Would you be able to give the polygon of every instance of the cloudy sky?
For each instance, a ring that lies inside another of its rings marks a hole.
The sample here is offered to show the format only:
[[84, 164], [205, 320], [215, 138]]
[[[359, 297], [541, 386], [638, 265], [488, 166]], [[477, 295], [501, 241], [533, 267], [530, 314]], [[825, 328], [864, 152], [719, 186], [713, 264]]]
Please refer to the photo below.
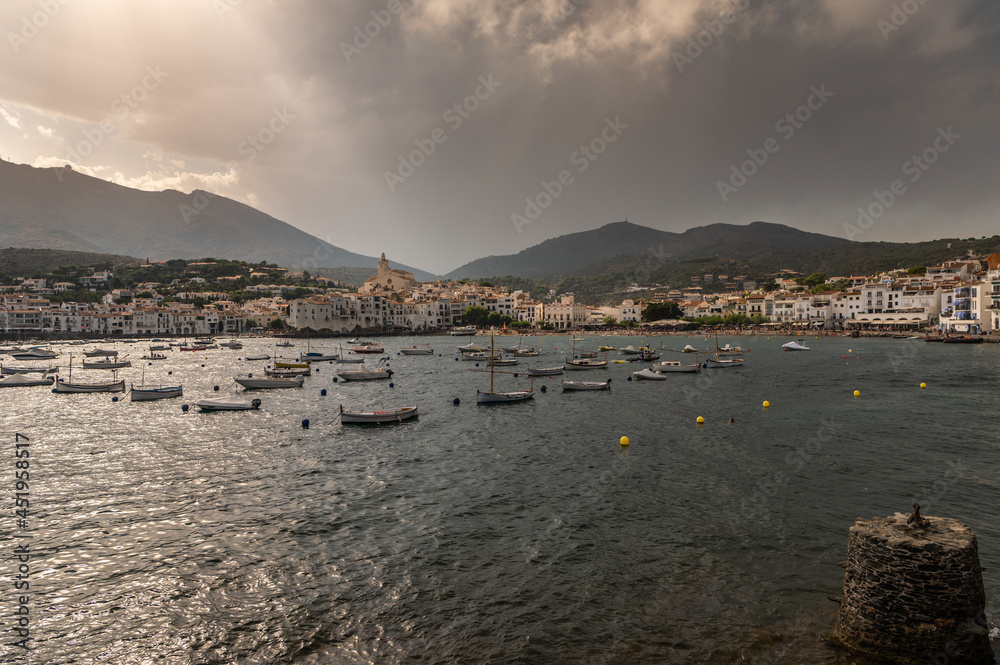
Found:
[[204, 189], [240, 200], [353, 252], [378, 255], [442, 274], [482, 255], [513, 253], [547, 238], [623, 220], [674, 232], [714, 222], [743, 224], [762, 219], [858, 240], [913, 240], [997, 233], [1000, 207], [1000, 5], [992, 0], [146, 0], [7, 0], [0, 5], [0, 157], [41, 167], [70, 163], [79, 170], [142, 189]]

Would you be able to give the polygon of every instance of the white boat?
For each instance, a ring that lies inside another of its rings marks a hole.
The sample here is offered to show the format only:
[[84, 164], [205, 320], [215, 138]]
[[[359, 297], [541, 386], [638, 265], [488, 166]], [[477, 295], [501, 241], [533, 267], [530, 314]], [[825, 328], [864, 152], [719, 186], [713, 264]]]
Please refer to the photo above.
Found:
[[202, 412], [211, 411], [228, 411], [251, 410], [259, 409], [261, 403], [261, 399], [246, 400], [242, 400], [236, 397], [221, 397], [217, 398], [205, 398], [194, 403]]
[[792, 341], [782, 345], [782, 348], [787, 351], [789, 350], [794, 351], [805, 351], [810, 349], [802, 344], [796, 341]]
[[516, 358], [506, 358], [498, 357], [489, 362], [494, 366], [515, 366], [519, 364], [519, 360]]
[[619, 352], [624, 355], [638, 355], [641, 351], [635, 347], [631, 345], [624, 347], [619, 349]]
[[477, 329], [473, 326], [469, 326], [465, 327], [458, 327], [454, 328], [450, 331], [450, 335], [455, 336], [473, 336], [477, 334]]
[[88, 357], [115, 357], [118, 355], [118, 351], [114, 350], [107, 350], [98, 348], [90, 351], [84, 351], [84, 355]]
[[243, 344], [236, 340], [230, 340], [228, 341], [219, 343], [219, 346], [225, 348], [229, 348], [233, 350], [243, 349]]
[[294, 346], [294, 344], [289, 341], [285, 340], [286, 341], [276, 342], [275, 346], [278, 347], [289, 348]]
[[650, 369], [658, 373], [694, 373], [701, 371], [701, 365], [698, 363], [688, 364], [684, 364], [679, 361], [661, 361], [663, 362], [653, 364]]
[[175, 386], [149, 387], [136, 388], [131, 386], [129, 397], [131, 401], [149, 401], [179, 397], [183, 394], [182, 386], [179, 385]]
[[3, 377], [0, 381], [0, 387], [18, 387], [29, 386], [52, 385], [53, 381], [53, 377], [37, 378], [31, 378], [22, 374], [11, 374]]
[[106, 357], [104, 360], [91, 362], [83, 361], [82, 365], [84, 369], [117, 369], [131, 367], [131, 361], [113, 361]]
[[247, 377], [246, 378], [236, 377], [234, 380], [246, 389], [266, 389], [293, 388], [302, 387], [304, 380], [304, 376], [300, 376], [284, 378], [272, 377], [259, 378]]
[[704, 365], [705, 368], [737, 368], [743, 366], [744, 360], [740, 358], [706, 358]]
[[85, 393], [108, 392], [125, 392], [125, 387], [124, 380], [112, 382], [90, 383], [72, 383], [63, 379], [57, 379], [54, 390], [58, 393]]
[[25, 352], [11, 353], [11, 357], [17, 360], [50, 360], [58, 357], [58, 354], [52, 351], [44, 349], [34, 349]]
[[20, 367], [0, 366], [0, 375], [27, 374], [35, 373], [48, 374], [58, 371], [58, 366], [35, 367], [37, 366]]
[[657, 372], [652, 369], [648, 368], [639, 371], [633, 372], [632, 377], [638, 380], [654, 380], [658, 381], [668, 379], [665, 375]]
[[361, 411], [355, 412], [346, 411], [340, 405], [341, 423], [376, 423], [399, 422], [418, 416], [418, 410], [416, 406], [411, 406], [375, 411]]
[[151, 345], [149, 348], [150, 352], [163, 351], [167, 351], [171, 350], [171, 346], [168, 344], [165, 345], [162, 344], [158, 345]]
[[577, 360], [569, 360], [565, 361], [565, 370], [581, 370], [602, 369], [607, 368], [608, 364], [606, 360], [586, 359], [581, 359]]
[[266, 360], [270, 359], [270, 355], [266, 354], [257, 354], [253, 355], [244, 357], [244, 360], [252, 361], [257, 360]]
[[360, 364], [364, 362], [364, 358], [360, 357], [341, 357], [336, 359], [336, 364]]
[[385, 352], [384, 347], [377, 343], [371, 342], [356, 346], [351, 349], [353, 353], [360, 354], [381, 354]]
[[685, 353], [697, 353], [698, 351], [697, 349], [689, 344], [683, 347], [681, 351]]
[[151, 351], [149, 355], [141, 357], [141, 360], [163, 360], [167, 358], [166, 354], [156, 353]]
[[346, 381], [362, 381], [387, 379], [391, 378], [393, 371], [385, 368], [380, 368], [371, 370], [363, 366], [355, 370], [341, 370], [337, 372], [337, 376]]
[[284, 378], [289, 378], [299, 376], [311, 376], [311, 368], [299, 369], [269, 369], [265, 368], [265, 375], [269, 377]]
[[498, 359], [501, 357], [499, 352], [494, 353], [486, 352], [474, 352], [470, 353], [463, 353], [461, 357], [462, 361], [477, 361], [488, 362], [491, 358]]
[[561, 367], [539, 368], [528, 368], [526, 373], [530, 376], [549, 376], [562, 375], [565, 369]]
[[483, 348], [473, 343], [468, 343], [470, 344], [458, 346], [457, 348], [460, 353], [479, 353], [484, 352]]
[[610, 390], [611, 379], [610, 378], [605, 381], [601, 382], [573, 381], [565, 380], [561, 382], [561, 386], [564, 391], [571, 390]]
[[533, 357], [539, 355], [539, 351], [536, 350], [532, 347], [525, 349], [520, 349], [515, 352], [517, 356]]
[[415, 345], [401, 348], [400, 352], [405, 355], [433, 355], [433, 348], [429, 345], [426, 344], [422, 345]]

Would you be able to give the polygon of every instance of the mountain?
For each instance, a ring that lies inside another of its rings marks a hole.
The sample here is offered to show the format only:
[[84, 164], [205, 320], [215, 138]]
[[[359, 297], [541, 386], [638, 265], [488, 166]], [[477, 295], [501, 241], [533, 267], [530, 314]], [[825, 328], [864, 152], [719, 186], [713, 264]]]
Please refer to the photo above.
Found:
[[127, 265], [137, 265], [142, 262], [137, 258], [126, 256], [63, 250], [20, 248], [0, 248], [0, 270], [11, 276], [31, 277], [36, 273], [44, 275], [62, 266], [93, 266], [107, 264], [112, 266]]
[[[152, 260], [217, 257], [254, 262], [265, 260], [291, 268], [340, 267], [377, 268], [378, 259], [341, 249], [262, 212], [231, 199], [197, 190], [189, 195], [175, 190], [146, 192], [117, 185], [64, 168], [40, 168], [0, 161], [0, 247], [48, 248], [136, 256]], [[435, 280], [434, 274], [394, 263], [393, 267], [409, 271], [421, 280]]]
[[851, 245], [847, 239], [806, 232], [779, 224], [755, 222], [745, 226], [718, 224], [692, 228], [682, 233], [661, 231], [627, 222], [616, 222], [593, 230], [570, 234], [550, 239], [513, 255], [485, 257], [464, 265], [445, 276], [453, 279], [514, 275], [522, 277], [537, 277], [568, 274], [583, 270], [595, 264], [622, 256], [645, 257], [658, 264], [708, 256], [722, 256], [738, 259], [754, 259], [779, 252], [804, 251], [826, 251]]

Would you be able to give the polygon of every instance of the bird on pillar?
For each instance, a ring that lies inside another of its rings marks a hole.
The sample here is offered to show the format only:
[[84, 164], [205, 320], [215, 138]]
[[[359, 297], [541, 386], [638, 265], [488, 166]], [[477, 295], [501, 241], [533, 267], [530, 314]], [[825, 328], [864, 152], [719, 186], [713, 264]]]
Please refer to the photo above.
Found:
[[915, 503], [913, 504], [914, 511], [907, 519], [907, 525], [911, 525], [915, 528], [922, 529], [927, 528], [931, 523], [920, 515], [920, 508], [919, 504]]

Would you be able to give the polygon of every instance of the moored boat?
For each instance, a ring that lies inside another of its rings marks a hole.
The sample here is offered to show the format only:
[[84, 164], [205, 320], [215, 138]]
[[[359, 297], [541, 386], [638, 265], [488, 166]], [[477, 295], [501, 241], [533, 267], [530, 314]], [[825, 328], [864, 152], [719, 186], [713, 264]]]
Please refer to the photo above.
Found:
[[427, 344], [415, 345], [401, 348], [400, 351], [403, 355], [433, 355], [433, 348]]
[[48, 349], [32, 349], [25, 352], [12, 353], [10, 354], [13, 359], [20, 360], [50, 360], [58, 357], [58, 354]]
[[465, 327], [458, 327], [454, 328], [450, 331], [450, 335], [455, 336], [473, 336], [477, 334], [477, 329], [473, 326], [469, 326]]
[[607, 368], [607, 360], [585, 359], [581, 359], [579, 360], [566, 360], [564, 368], [567, 370], [580, 370], [603, 369]]
[[689, 364], [684, 364], [679, 361], [661, 361], [663, 362], [653, 364], [650, 369], [658, 373], [694, 373], [701, 371], [701, 364], [697, 363]]
[[668, 378], [663, 374], [648, 368], [632, 373], [632, 378], [640, 380], [665, 380]]
[[30, 378], [26, 375], [22, 374], [11, 374], [3, 377], [0, 381], [0, 387], [21, 387], [28, 386], [51, 385], [54, 381], [53, 377], [34, 378]]
[[373, 411], [357, 411], [353, 412], [344, 410], [342, 404], [340, 407], [341, 423], [378, 423], [401, 422], [418, 416], [418, 408], [415, 406], [409, 406], [393, 409], [389, 409]]
[[91, 362], [83, 361], [82, 365], [84, 369], [117, 369], [131, 367], [131, 361], [113, 361], [106, 357], [104, 360]]
[[37, 373], [46, 374], [58, 372], [58, 366], [46, 366], [42, 367], [36, 366], [20, 367], [0, 366], [0, 375], [26, 374]]
[[301, 387], [304, 381], [304, 377], [300, 375], [293, 377], [275, 377], [255, 378], [251, 376], [245, 377], [235, 377], [234, 380], [246, 389], [268, 389], [291, 388]]
[[805, 351], [810, 349], [804, 345], [796, 341], [792, 341], [782, 345], [782, 348], [786, 351]]
[[561, 367], [539, 368], [528, 368], [526, 373], [530, 376], [549, 376], [562, 375], [565, 369]]
[[355, 370], [338, 370], [337, 376], [346, 381], [362, 381], [388, 379], [393, 375], [393, 371], [385, 368], [380, 368], [371, 370], [363, 366]]
[[178, 385], [176, 386], [144, 387], [140, 388], [131, 387], [129, 395], [131, 401], [149, 401], [172, 398], [182, 396], [183, 392], [182, 386]]
[[114, 350], [109, 350], [99, 348], [89, 351], [83, 351], [84, 355], [88, 357], [115, 357], [118, 355], [118, 351]]
[[574, 381], [565, 380], [561, 382], [561, 386], [564, 391], [571, 390], [610, 390], [611, 379], [610, 378], [602, 382]]
[[236, 397], [221, 397], [217, 398], [205, 398], [194, 403], [202, 412], [215, 411], [229, 411], [252, 410], [260, 409], [261, 399], [246, 400], [242, 400]]
[[111, 382], [86, 383], [70, 382], [63, 379], [58, 379], [55, 384], [54, 390], [58, 393], [86, 393], [109, 392], [125, 392], [125, 382], [122, 380]]

